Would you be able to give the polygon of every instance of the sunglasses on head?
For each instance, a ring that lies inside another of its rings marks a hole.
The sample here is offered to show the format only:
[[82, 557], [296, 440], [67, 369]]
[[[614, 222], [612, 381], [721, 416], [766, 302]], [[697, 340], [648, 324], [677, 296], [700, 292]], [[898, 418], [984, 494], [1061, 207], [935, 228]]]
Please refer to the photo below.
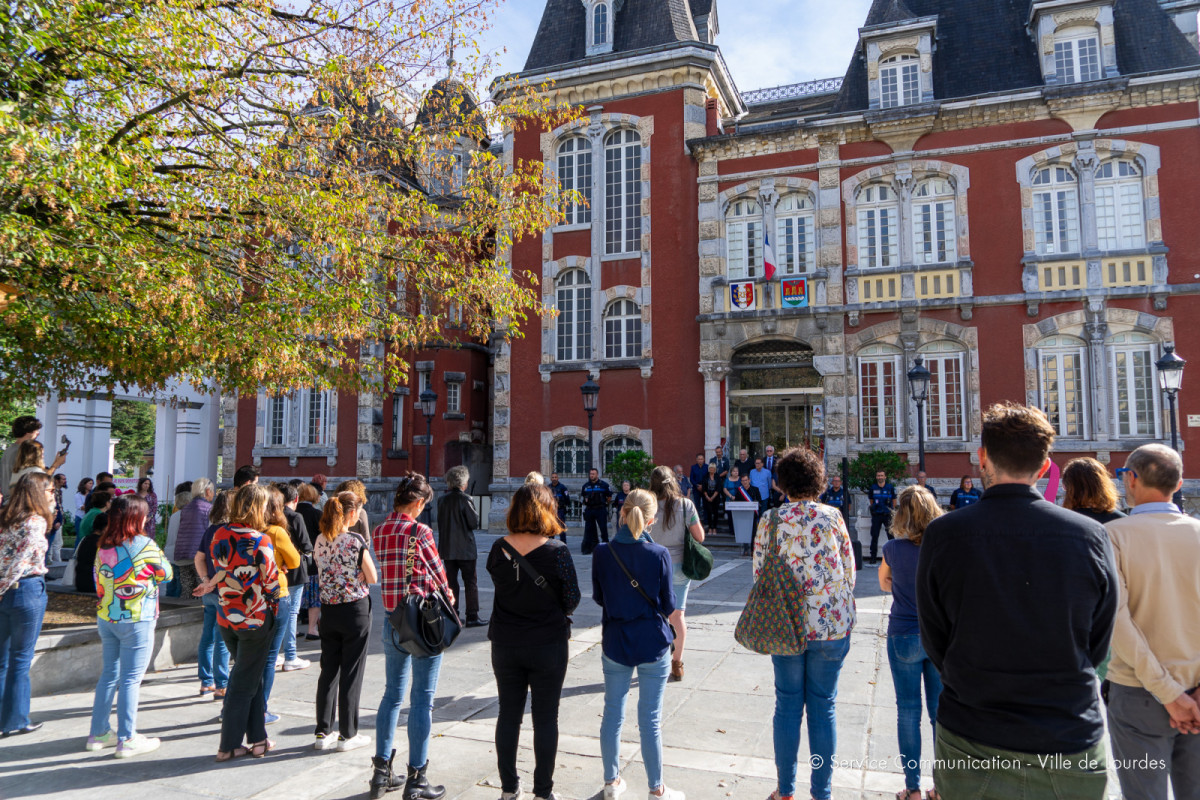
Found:
[[1115, 469], [1115, 476], [1118, 480], [1122, 479], [1125, 474], [1129, 474], [1134, 478], [1138, 478], [1138, 475], [1135, 470], [1125, 467]]

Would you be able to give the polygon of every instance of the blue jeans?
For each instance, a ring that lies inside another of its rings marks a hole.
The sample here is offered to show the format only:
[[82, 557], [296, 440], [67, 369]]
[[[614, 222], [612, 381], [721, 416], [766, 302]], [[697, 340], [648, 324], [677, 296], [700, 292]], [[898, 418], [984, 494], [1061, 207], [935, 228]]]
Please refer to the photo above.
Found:
[[638, 712], [639, 738], [649, 789], [654, 790], [663, 785], [662, 770], [661, 714], [666, 685], [670, 670], [671, 653], [669, 649], [658, 661], [639, 664], [636, 668], [622, 665], [603, 655], [602, 663], [605, 685], [605, 702], [601, 728], [601, 747], [605, 783], [614, 782], [619, 775], [619, 750], [626, 702], [635, 668], [637, 672], [639, 687]]
[[920, 787], [922, 677], [924, 679], [925, 699], [931, 726], [936, 730], [937, 707], [942, 687], [940, 675], [924, 651], [919, 634], [888, 636], [887, 650], [897, 701], [899, 749], [908, 792], [919, 791]]
[[275, 668], [276, 660], [284, 641], [290, 620], [293, 627], [293, 637], [295, 615], [293, 606], [298, 606], [301, 593], [293, 590], [289, 586], [289, 595], [279, 598], [277, 620], [269, 647], [267, 659], [263, 675], [263, 685], [264, 703], [269, 703], [275, 677]]
[[[686, 610], [688, 592], [692, 581], [684, 575], [681, 563], [673, 565], [672, 582], [676, 597], [676, 608], [682, 610]], [[689, 532], [684, 534], [690, 536]]]
[[97, 621], [102, 647], [103, 668], [96, 687], [92, 712], [91, 735], [95, 737], [105, 735], [110, 729], [110, 717], [114, 696], [117, 695], [118, 740], [127, 740], [135, 734], [138, 699], [141, 682], [149, 662], [153, 649], [156, 619], [116, 623], [103, 620]]
[[214, 686], [219, 689], [227, 688], [229, 669], [229, 653], [218, 630], [217, 617], [220, 604], [217, 592], [213, 591], [202, 596], [204, 615], [203, 625], [198, 652], [198, 676], [202, 686]]
[[809, 739], [812, 768], [810, 786], [811, 796], [816, 800], [828, 800], [831, 796], [832, 760], [836, 750], [836, 721], [835, 704], [839, 674], [850, 646], [850, 636], [841, 639], [808, 641], [806, 652], [796, 656], [772, 656], [775, 677], [776, 703], [774, 718], [774, 749], [780, 795], [794, 795], [800, 739], [800, 724], [807, 705]]
[[[295, 661], [297, 657], [296, 637], [298, 622], [298, 617], [304, 606], [304, 591], [305, 587], [302, 585], [294, 588], [289, 585], [289, 596], [290, 612], [282, 619], [286, 628], [283, 638], [282, 649], [286, 661]], [[284, 612], [283, 604], [281, 600], [281, 616]]]
[[432, 707], [439, 679], [441, 655], [427, 658], [413, 656], [398, 647], [395, 642], [395, 631], [385, 619], [382, 629], [382, 640], [385, 659], [385, 691], [378, 708], [376, 723], [377, 756], [386, 759], [391, 757], [394, 735], [405, 690], [411, 674], [412, 680], [407, 726], [409, 747], [408, 765], [419, 768], [425, 766], [428, 760], [429, 740], [432, 727]]
[[29, 714], [31, 694], [30, 670], [47, 603], [47, 598], [44, 577], [21, 579], [16, 586], [0, 596], [0, 730], [6, 733], [22, 729], [30, 724]]

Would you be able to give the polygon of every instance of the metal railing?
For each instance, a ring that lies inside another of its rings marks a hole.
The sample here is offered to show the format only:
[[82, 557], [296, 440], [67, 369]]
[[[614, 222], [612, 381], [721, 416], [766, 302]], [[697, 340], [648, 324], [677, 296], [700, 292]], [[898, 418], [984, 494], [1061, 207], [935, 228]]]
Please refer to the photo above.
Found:
[[833, 93], [840, 90], [844, 79], [840, 77], [814, 80], [800, 83], [748, 91], [742, 93], [742, 100], [748, 105], [754, 105], [809, 96]]

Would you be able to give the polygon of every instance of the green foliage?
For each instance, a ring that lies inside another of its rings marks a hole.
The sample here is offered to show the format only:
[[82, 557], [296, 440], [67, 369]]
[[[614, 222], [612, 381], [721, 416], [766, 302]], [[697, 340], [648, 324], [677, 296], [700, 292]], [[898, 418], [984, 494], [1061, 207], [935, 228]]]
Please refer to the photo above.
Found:
[[36, 415], [36, 400], [31, 397], [16, 397], [0, 404], [0, 446], [7, 447], [11, 442], [9, 435], [11, 431], [11, 423], [16, 417]]
[[614, 490], [618, 489], [623, 481], [629, 480], [633, 488], [648, 488], [651, 474], [656, 466], [648, 454], [640, 450], [633, 450], [619, 453], [613, 460], [604, 477], [613, 486]]
[[113, 400], [111, 437], [120, 440], [115, 449], [115, 457], [118, 472], [134, 475], [144, 460], [146, 451], [154, 448], [156, 416], [154, 404], [144, 402]]
[[851, 488], [861, 491], [867, 490], [875, 481], [876, 473], [882, 469], [893, 483], [904, 480], [908, 475], [909, 465], [905, 454], [893, 451], [864, 451], [849, 463], [849, 478]]

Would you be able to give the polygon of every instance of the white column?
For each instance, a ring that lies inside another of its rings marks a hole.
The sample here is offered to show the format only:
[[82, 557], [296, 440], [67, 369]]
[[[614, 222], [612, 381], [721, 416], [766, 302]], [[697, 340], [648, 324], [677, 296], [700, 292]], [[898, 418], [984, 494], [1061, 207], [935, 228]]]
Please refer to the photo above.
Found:
[[82, 478], [95, 476], [100, 471], [111, 470], [110, 461], [111, 400], [105, 395], [102, 399], [64, 398], [52, 395], [39, 400], [37, 413], [44, 425], [40, 438], [45, 447], [49, 461], [53, 454], [62, 448], [61, 437], [65, 434], [71, 441], [71, 446], [61, 473], [67, 477], [68, 486], [72, 491]]
[[183, 475], [177, 447], [177, 429], [178, 409], [172, 407], [168, 404], [157, 404], [156, 409], [154, 455], [154, 483], [161, 502], [169, 502], [173, 498], [175, 485], [199, 476]]
[[707, 458], [716, 448], [721, 446], [721, 422], [723, 407], [721, 396], [721, 386], [730, 373], [729, 365], [725, 362], [702, 362], [698, 368], [704, 377], [705, 425], [705, 453]]

